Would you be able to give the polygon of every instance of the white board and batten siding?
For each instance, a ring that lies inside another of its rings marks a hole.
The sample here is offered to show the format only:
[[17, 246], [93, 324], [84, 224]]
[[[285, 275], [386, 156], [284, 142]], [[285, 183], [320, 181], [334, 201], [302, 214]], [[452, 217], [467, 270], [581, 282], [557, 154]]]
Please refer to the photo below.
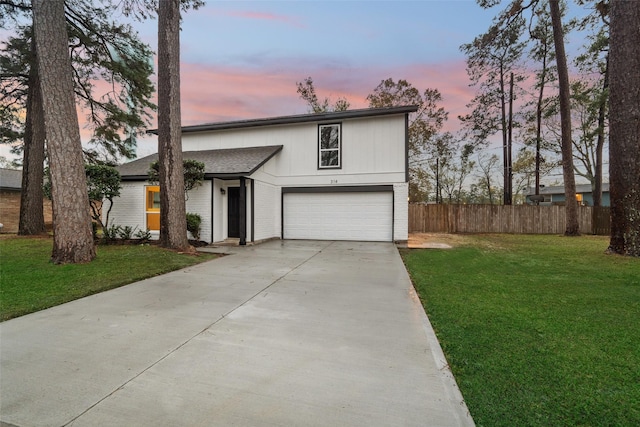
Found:
[[396, 116], [345, 120], [340, 122], [342, 135], [341, 140], [342, 160], [340, 169], [318, 169], [318, 122], [220, 131], [207, 131], [183, 134], [183, 150], [188, 151], [276, 145], [283, 145], [283, 150], [262, 166], [252, 177], [269, 184], [283, 187], [290, 186], [341, 185], [369, 185], [404, 182], [406, 178], [404, 141], [405, 123], [403, 114]]
[[255, 181], [254, 186], [255, 193], [254, 198], [255, 207], [254, 210], [254, 224], [255, 230], [254, 239], [258, 241], [281, 236], [281, 229], [281, 205], [279, 202], [281, 195], [281, 188], [261, 181]]
[[211, 196], [212, 194], [212, 180], [204, 180], [202, 185], [189, 191], [186, 203], [186, 212], [200, 215], [202, 220], [200, 234], [200, 240], [207, 241], [207, 242], [211, 241], [212, 231], [212, 220], [211, 216], [212, 210], [211, 206], [212, 200]]

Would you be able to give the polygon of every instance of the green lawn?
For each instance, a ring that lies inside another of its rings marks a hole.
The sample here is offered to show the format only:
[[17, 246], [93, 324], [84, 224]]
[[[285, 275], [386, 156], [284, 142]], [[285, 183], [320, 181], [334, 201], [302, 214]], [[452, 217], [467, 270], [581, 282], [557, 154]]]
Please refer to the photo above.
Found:
[[405, 250], [403, 257], [470, 411], [478, 426], [640, 426], [640, 260], [604, 254], [608, 238], [589, 236], [570, 238], [557, 236], [479, 235], [466, 237], [463, 244], [450, 250]]
[[3, 237], [0, 241], [0, 320], [5, 320], [127, 284], [146, 278], [189, 266], [214, 258], [211, 254], [188, 255], [162, 249], [152, 245], [121, 245], [97, 246], [97, 258], [91, 263], [79, 265], [55, 265], [49, 262], [52, 248], [52, 238]]

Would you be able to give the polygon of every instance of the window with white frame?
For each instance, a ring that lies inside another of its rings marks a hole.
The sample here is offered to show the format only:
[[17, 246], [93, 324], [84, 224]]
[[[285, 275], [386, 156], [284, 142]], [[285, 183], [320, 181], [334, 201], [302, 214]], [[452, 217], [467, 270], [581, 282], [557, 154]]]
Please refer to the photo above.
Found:
[[327, 125], [319, 125], [319, 131], [318, 129], [319, 138], [318, 169], [341, 168], [341, 124], [329, 124]]

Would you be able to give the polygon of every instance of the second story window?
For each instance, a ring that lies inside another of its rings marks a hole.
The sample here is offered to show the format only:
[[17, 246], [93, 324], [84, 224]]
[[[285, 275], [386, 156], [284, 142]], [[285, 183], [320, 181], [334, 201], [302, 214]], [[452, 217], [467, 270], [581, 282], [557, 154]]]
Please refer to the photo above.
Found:
[[341, 124], [330, 124], [328, 125], [319, 125], [319, 138], [318, 169], [341, 168]]

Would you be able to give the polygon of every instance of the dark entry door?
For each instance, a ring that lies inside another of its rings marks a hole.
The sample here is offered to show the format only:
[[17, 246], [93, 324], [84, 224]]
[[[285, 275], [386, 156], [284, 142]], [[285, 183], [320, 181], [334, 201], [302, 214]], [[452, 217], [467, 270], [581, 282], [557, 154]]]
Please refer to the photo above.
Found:
[[239, 238], [240, 236], [239, 226], [240, 200], [240, 191], [239, 187], [230, 187], [227, 189], [228, 199], [228, 237]]

